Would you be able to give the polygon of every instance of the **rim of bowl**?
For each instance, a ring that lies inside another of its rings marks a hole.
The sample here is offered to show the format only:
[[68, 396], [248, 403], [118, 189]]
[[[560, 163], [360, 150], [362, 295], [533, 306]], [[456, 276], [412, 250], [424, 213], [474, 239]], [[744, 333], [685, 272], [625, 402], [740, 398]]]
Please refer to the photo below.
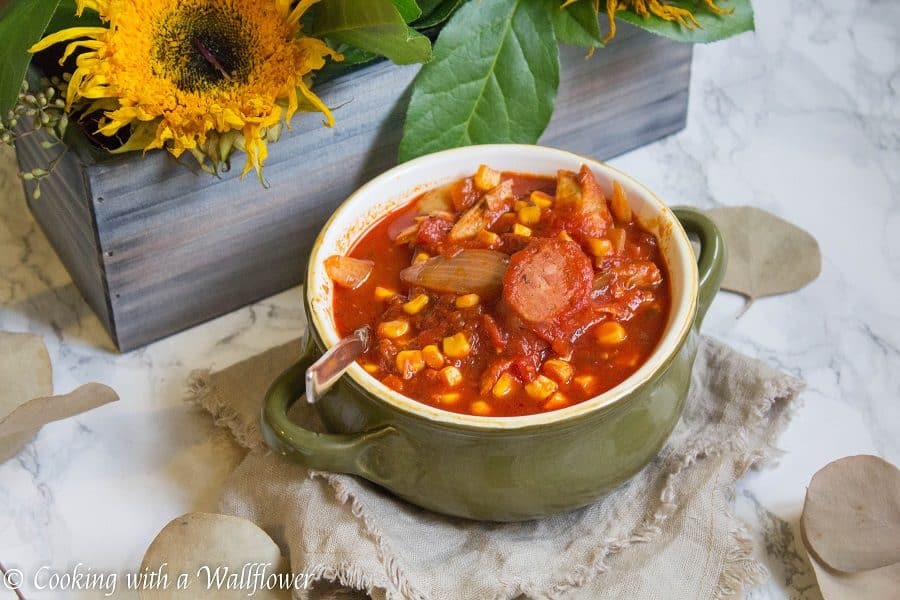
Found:
[[[343, 201], [319, 232], [310, 253], [304, 296], [313, 333], [328, 349], [339, 340], [331, 309], [325, 322], [314, 301], [312, 286], [314, 271], [324, 268], [321, 260], [316, 260], [326, 235], [333, 224], [361, 196], [384, 181], [420, 169], [423, 164], [452, 156], [503, 151], [527, 151], [588, 164], [592, 169], [614, 173], [618, 181], [626, 181], [657, 207], [657, 212], [669, 223], [670, 241], [680, 246], [689, 264], [683, 264], [680, 269], [689, 279], [683, 287], [683, 294], [689, 296], [675, 315], [670, 312], [670, 320], [662, 337], [652, 352], [638, 369], [622, 382], [607, 391], [566, 408], [520, 416], [478, 416], [444, 410], [421, 402], [393, 390], [365, 371], [359, 363], [354, 362], [345, 373], [359, 387], [377, 399], [413, 416], [444, 424], [479, 430], [513, 430], [569, 421], [611, 406], [628, 397], [667, 367], [682, 346], [694, 322], [698, 303], [699, 278], [695, 254], [686, 233], [670, 208], [648, 188], [631, 176], [601, 161], [564, 150], [545, 146], [522, 144], [485, 144], [450, 149], [428, 154], [398, 165], [365, 183]], [[434, 183], [415, 184], [415, 193], [410, 195], [408, 190], [398, 189], [396, 197], [405, 196], [409, 200], [435, 186], [441, 177], [435, 177]], [[380, 215], [356, 234], [351, 245], [355, 244], [386, 213]], [[666, 257], [668, 276], [672, 276], [673, 269]]]

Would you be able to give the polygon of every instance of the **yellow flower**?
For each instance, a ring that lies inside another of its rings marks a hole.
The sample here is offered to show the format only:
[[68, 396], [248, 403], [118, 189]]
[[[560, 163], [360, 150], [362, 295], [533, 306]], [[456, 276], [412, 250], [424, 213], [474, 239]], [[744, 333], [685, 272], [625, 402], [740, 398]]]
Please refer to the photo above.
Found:
[[[701, 26], [690, 10], [669, 4], [664, 0], [606, 0], [606, 10], [609, 26], [609, 32], [602, 42], [607, 43], [614, 37], [616, 32], [615, 15], [617, 11], [630, 10], [644, 18], [651, 14], [666, 21], [672, 21], [687, 29], [693, 29]], [[709, 10], [716, 14], [730, 14], [733, 10], [722, 9], [716, 5], [716, 0], [697, 0], [702, 2]], [[563, 8], [579, 0], [564, 0], [562, 6]], [[595, 10], [599, 12], [600, 0], [592, 0]]]
[[111, 136], [127, 125], [131, 128], [126, 150], [164, 148], [177, 157], [187, 150], [200, 160], [226, 158], [232, 147], [244, 148], [248, 158], [242, 176], [254, 168], [260, 177], [267, 154], [267, 141], [276, 138], [283, 122], [288, 122], [301, 105], [323, 112], [330, 127], [334, 120], [329, 110], [308, 86], [308, 75], [324, 66], [325, 58], [342, 59], [320, 39], [301, 35], [300, 17], [319, 0], [300, 0], [292, 9], [292, 0], [77, 0], [79, 16], [85, 8], [95, 10], [109, 27], [75, 27], [49, 35], [30, 49], [35, 53], [61, 42], [69, 42], [61, 62], [77, 51], [76, 68], [69, 83], [67, 104], [87, 99], [91, 110], [103, 110], [99, 133]]

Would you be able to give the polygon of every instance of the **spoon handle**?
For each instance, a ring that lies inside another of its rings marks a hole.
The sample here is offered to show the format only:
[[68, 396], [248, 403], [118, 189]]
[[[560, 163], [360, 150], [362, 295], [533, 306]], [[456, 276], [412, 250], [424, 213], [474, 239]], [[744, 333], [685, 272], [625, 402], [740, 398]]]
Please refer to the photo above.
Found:
[[341, 340], [326, 352], [311, 366], [306, 370], [306, 398], [308, 403], [313, 404], [327, 391], [356, 359], [368, 349], [371, 339], [371, 328], [367, 324]]

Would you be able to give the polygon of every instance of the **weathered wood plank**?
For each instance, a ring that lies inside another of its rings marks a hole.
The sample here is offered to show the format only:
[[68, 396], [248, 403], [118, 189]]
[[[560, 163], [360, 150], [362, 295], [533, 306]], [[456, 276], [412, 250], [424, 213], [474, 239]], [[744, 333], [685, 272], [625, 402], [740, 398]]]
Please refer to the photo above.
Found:
[[620, 27], [614, 42], [586, 60], [583, 48], [564, 47], [562, 51], [562, 78], [553, 119], [541, 139], [542, 144], [561, 148], [605, 160], [676, 132], [684, 128], [686, 121], [691, 62], [693, 46], [674, 42], [630, 27]]
[[[29, 207], [54, 249], [87, 302], [115, 341], [114, 321], [111, 314], [94, 221], [88, 194], [86, 167], [74, 152], [67, 152], [57, 163], [52, 175], [44, 179], [41, 184], [41, 197], [35, 201], [32, 196], [34, 184], [25, 184], [25, 192]], [[23, 172], [36, 168], [45, 168], [63, 150], [58, 146], [48, 149], [41, 148], [40, 142], [50, 139], [39, 131], [19, 138], [16, 143], [17, 157], [20, 168]]]

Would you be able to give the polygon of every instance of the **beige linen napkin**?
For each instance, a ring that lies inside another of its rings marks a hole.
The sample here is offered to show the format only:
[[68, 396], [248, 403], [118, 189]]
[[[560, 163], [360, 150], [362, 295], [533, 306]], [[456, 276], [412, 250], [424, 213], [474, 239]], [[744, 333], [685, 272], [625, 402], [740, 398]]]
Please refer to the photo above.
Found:
[[[436, 515], [409, 505], [377, 487], [355, 477], [309, 471], [265, 450], [258, 426], [261, 398], [270, 381], [299, 355], [299, 342], [288, 344], [214, 374], [195, 372], [191, 382], [192, 398], [232, 431], [237, 441], [251, 451], [229, 479], [220, 506], [222, 512], [250, 519], [269, 533], [289, 556], [293, 570], [369, 592], [375, 598], [456, 599], [513, 598], [574, 598], [699, 599], [739, 597], [745, 588], [768, 579], [768, 573], [752, 556], [752, 543], [731, 511], [734, 483], [750, 468], [764, 463], [776, 454], [773, 443], [786, 424], [803, 383], [706, 337], [700, 348], [683, 417], [658, 457], [633, 479], [590, 507], [540, 520], [514, 524], [480, 523]], [[310, 410], [301, 402], [295, 418], [311, 427], [320, 426]]]

